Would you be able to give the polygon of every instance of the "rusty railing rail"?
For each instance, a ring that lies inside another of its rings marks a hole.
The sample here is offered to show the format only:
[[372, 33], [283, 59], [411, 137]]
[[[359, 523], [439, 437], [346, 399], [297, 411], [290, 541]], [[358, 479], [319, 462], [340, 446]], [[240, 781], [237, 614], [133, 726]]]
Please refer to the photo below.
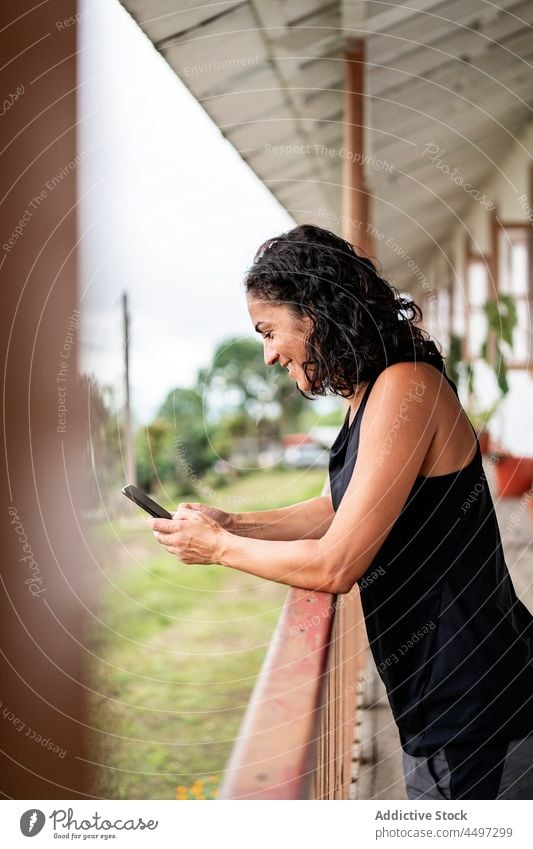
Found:
[[336, 596], [328, 593], [290, 588], [249, 703], [220, 788], [219, 799], [350, 799], [350, 785], [357, 779], [358, 764], [357, 713], [362, 696], [367, 644], [358, 588], [356, 584], [349, 594]]

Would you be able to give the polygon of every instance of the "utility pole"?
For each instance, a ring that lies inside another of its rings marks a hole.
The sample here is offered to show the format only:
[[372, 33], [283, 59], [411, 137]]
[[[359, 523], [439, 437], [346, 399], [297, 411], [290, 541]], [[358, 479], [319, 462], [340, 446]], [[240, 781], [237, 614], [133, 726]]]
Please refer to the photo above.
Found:
[[125, 470], [127, 483], [136, 484], [136, 476], [134, 451], [132, 435], [130, 397], [129, 364], [129, 343], [130, 339], [129, 326], [128, 297], [126, 291], [124, 291], [122, 297], [123, 316], [124, 350], [124, 376], [125, 394], [124, 423], [123, 434], [124, 448]]

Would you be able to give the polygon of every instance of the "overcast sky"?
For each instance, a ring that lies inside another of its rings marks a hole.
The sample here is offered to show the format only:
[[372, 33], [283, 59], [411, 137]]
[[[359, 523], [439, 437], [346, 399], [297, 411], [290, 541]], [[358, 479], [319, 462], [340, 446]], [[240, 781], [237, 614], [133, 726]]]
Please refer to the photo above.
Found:
[[242, 280], [255, 251], [264, 239], [294, 226], [294, 221], [250, 170], [118, 2], [85, 0], [80, 35], [80, 163], [82, 296], [83, 336], [82, 366], [102, 382], [119, 384], [122, 364], [121, 291], [128, 289], [131, 311], [131, 375], [133, 408], [137, 425], [149, 421], [171, 387], [191, 385], [198, 368], [207, 365], [217, 344], [230, 335], [255, 335], [247, 312]]

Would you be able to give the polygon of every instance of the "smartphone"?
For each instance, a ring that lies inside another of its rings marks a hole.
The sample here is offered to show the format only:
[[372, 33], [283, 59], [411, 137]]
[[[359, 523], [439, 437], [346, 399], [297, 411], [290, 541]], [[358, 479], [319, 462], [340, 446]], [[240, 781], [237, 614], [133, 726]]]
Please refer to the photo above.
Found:
[[174, 516], [134, 485], [128, 485], [122, 488], [122, 493], [153, 517], [157, 518], [172, 519]]

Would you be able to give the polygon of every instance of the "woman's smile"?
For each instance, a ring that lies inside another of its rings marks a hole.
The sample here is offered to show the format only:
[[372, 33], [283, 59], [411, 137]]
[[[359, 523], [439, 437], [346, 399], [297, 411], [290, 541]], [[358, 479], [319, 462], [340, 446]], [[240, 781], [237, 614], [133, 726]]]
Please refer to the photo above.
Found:
[[275, 304], [248, 296], [247, 301], [249, 311], [252, 322], [257, 332], [261, 334], [263, 338], [265, 364], [270, 366], [277, 365], [285, 370], [291, 379], [297, 383], [300, 389], [306, 390], [310, 388], [309, 380], [305, 373], [302, 365], [307, 359], [305, 341], [312, 328], [312, 320], [308, 317], [297, 317], [287, 304]]

